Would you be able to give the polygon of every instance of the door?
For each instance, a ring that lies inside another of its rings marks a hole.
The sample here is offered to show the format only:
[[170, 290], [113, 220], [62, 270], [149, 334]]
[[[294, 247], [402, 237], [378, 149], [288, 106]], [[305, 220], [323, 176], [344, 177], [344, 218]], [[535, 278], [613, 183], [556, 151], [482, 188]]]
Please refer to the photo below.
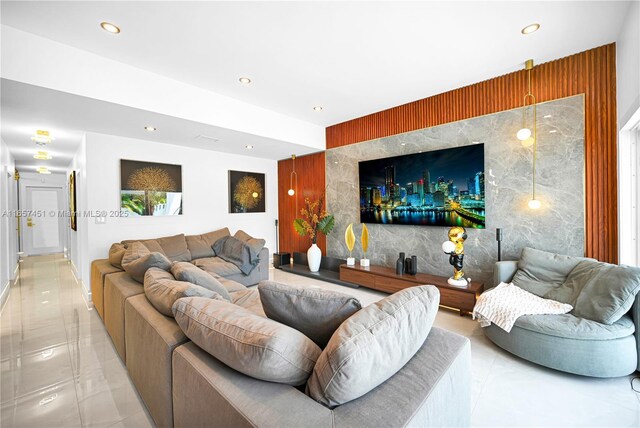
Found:
[[26, 255], [39, 255], [55, 253], [59, 253], [63, 251], [63, 237], [64, 229], [62, 223], [63, 216], [59, 216], [59, 212], [63, 209], [63, 195], [62, 188], [46, 187], [26, 187], [26, 200], [24, 205], [26, 212], [23, 218], [24, 242], [24, 247]]

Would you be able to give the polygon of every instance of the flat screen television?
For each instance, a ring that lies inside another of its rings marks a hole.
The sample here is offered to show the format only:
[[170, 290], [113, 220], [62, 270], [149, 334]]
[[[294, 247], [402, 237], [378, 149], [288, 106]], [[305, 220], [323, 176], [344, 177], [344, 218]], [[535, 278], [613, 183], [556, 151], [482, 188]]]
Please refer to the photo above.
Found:
[[462, 226], [466, 228], [485, 228], [485, 186], [484, 163], [484, 144], [474, 144], [466, 146], [411, 154], [359, 162], [360, 216], [362, 223], [438, 226]]

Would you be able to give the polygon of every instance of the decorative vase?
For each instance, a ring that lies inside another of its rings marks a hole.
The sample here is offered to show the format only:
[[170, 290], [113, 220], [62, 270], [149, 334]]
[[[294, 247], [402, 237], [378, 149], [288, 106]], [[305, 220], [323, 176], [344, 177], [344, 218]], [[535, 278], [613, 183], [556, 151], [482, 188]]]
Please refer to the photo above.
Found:
[[309, 268], [311, 272], [316, 272], [319, 270], [321, 261], [322, 255], [321, 249], [314, 242], [307, 252], [307, 256]]
[[405, 253], [400, 251], [399, 256], [399, 257], [396, 263], [396, 274], [401, 275], [404, 273], [405, 261]]

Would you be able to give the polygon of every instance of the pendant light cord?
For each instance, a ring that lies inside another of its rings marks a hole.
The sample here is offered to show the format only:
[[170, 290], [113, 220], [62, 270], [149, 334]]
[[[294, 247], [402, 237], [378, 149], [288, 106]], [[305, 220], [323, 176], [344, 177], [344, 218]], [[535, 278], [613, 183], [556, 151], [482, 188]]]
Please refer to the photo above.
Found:
[[531, 71], [532, 67], [527, 69], [528, 75], [528, 91], [524, 98], [523, 102], [525, 111], [523, 113], [523, 128], [527, 127], [526, 126], [526, 119], [527, 99], [530, 98], [533, 100], [532, 106], [533, 108], [533, 127], [532, 131], [533, 143], [533, 152], [532, 175], [532, 200], [535, 200], [536, 167], [537, 155], [537, 113], [536, 100], [535, 96], [531, 93]]

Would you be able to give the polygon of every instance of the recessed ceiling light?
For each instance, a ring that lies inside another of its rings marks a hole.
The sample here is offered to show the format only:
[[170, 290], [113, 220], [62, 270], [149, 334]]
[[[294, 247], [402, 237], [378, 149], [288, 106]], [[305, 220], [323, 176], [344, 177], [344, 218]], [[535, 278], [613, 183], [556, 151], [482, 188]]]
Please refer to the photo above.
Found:
[[558, 131], [554, 129], [549, 131], [551, 133], [555, 133]]
[[542, 116], [545, 118], [550, 118], [553, 116], [549, 114], [547, 115]]
[[321, 106], [314, 106], [313, 109], [315, 111], [322, 111], [323, 109], [323, 107]]
[[38, 167], [36, 171], [41, 174], [51, 174], [51, 172], [45, 167]]
[[540, 28], [540, 24], [535, 23], [524, 27], [521, 31], [521, 33], [525, 35], [530, 34], [536, 31]]
[[33, 155], [33, 158], [41, 160], [48, 160], [52, 159], [52, 156], [47, 153], [49, 152], [43, 151], [37, 151], [37, 153]]
[[151, 132], [156, 131], [157, 129], [156, 127], [147, 125], [147, 126], [144, 127], [145, 130]]
[[252, 145], [246, 145], [245, 148], [250, 150], [254, 148], [254, 146]]
[[405, 146], [407, 144], [405, 143], [401, 143], [401, 146]]
[[104, 30], [108, 32], [113, 34], [117, 34], [121, 31], [119, 27], [111, 23], [107, 22], [101, 22], [100, 25]]
[[239, 77], [239, 82], [243, 84], [247, 85], [251, 83], [251, 79], [247, 77], [241, 77], [240, 79]]

